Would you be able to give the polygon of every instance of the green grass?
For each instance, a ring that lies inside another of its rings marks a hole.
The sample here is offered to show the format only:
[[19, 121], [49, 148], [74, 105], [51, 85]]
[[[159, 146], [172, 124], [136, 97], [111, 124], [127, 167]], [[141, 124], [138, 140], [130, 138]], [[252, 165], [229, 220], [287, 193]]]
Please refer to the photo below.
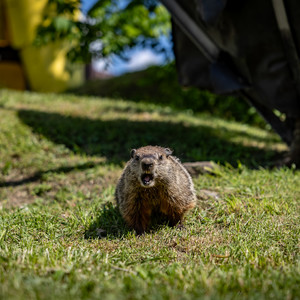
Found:
[[207, 91], [200, 90], [192, 87], [184, 88], [179, 84], [175, 62], [164, 66], [154, 66], [150, 67], [145, 70], [129, 73], [120, 76], [99, 80], [93, 80], [86, 82], [81, 86], [72, 90], [77, 94], [107, 97], [117, 99], [121, 97], [131, 101], [152, 103], [169, 106], [176, 110], [187, 110], [191, 112], [207, 112], [226, 119], [249, 123], [264, 128], [270, 128], [256, 112], [245, 100], [240, 97], [226, 96], [215, 95]]
[[[265, 130], [203, 114], [192, 114], [153, 104], [108, 99], [2, 91], [0, 98], [0, 299], [247, 299], [300, 299], [300, 262], [299, 258], [300, 234], [300, 172], [293, 168], [271, 169], [269, 164], [287, 150], [277, 136]], [[114, 202], [114, 188], [131, 149], [148, 144], [156, 144], [173, 148], [175, 154], [184, 161], [213, 160], [221, 165], [214, 175], [204, 175], [194, 178], [198, 201], [197, 207], [186, 216], [185, 228], [180, 230], [163, 225], [156, 226], [148, 233], [138, 237], [124, 225]]]

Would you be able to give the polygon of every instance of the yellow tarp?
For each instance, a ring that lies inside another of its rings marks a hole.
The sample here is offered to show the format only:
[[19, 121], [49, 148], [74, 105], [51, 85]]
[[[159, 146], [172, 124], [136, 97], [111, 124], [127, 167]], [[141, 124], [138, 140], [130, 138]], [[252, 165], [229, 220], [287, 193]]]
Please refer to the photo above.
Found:
[[12, 47], [19, 50], [24, 68], [25, 76], [32, 90], [46, 92], [59, 92], [64, 90], [71, 86], [82, 83], [84, 79], [83, 67], [78, 68], [78, 66], [71, 71], [67, 67], [67, 60], [66, 56], [69, 46], [66, 42], [60, 41], [41, 47], [36, 47], [32, 45], [36, 33], [36, 29], [42, 19], [43, 10], [46, 8], [47, 0], [5, 0], [7, 14], [8, 26], [10, 33], [10, 42]]

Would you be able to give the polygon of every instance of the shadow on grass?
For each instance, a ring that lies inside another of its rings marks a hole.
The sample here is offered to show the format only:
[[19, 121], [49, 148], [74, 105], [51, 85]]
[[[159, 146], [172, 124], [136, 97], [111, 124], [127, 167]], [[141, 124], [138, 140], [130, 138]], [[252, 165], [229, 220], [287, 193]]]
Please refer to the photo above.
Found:
[[126, 235], [130, 230], [126, 225], [120, 214], [118, 207], [114, 206], [110, 201], [104, 205], [100, 214], [97, 218], [89, 227], [84, 234], [85, 239], [94, 239], [106, 237], [115, 238], [120, 238]]
[[99, 163], [89, 162], [86, 163], [73, 166], [65, 166], [57, 168], [46, 170], [48, 171], [40, 171], [35, 173], [31, 176], [17, 180], [5, 181], [0, 182], [0, 188], [7, 187], [13, 187], [22, 185], [38, 181], [42, 179], [45, 175], [52, 173], [67, 173], [71, 172], [75, 170], [85, 170], [90, 168], [94, 168], [95, 166], [99, 165]]
[[[105, 121], [79, 117], [67, 116], [56, 113], [50, 113], [32, 110], [19, 110], [18, 115], [22, 122], [31, 127], [33, 131], [44, 136], [53, 142], [59, 144], [63, 144], [68, 148], [76, 153], [91, 155], [97, 155], [106, 157], [108, 161], [119, 164], [128, 160], [130, 149], [139, 147], [143, 145], [159, 145], [169, 147], [174, 150], [174, 155], [178, 156], [182, 161], [214, 161], [223, 164], [227, 162], [234, 166], [240, 161], [245, 165], [250, 167], [254, 167], [258, 165], [264, 165], [278, 154], [277, 152], [261, 149], [254, 146], [246, 146], [232, 142], [231, 139], [242, 137], [245, 138], [245, 134], [241, 132], [235, 132], [220, 128], [216, 129], [206, 126], [196, 126], [183, 123], [176, 123], [157, 121], [132, 121], [125, 119], [118, 119]], [[256, 141], [253, 136], [253, 141]]]
[[[109, 203], [104, 204], [102, 210], [100, 214], [97, 218], [89, 227], [84, 234], [84, 239], [99, 239], [107, 237], [110, 238], [120, 238], [126, 235], [130, 232], [135, 233], [134, 229], [129, 229], [125, 223], [121, 215], [117, 206], [114, 206], [111, 202], [107, 202]], [[151, 223], [146, 233], [154, 232], [158, 230], [163, 226], [169, 226], [167, 217], [163, 215], [157, 211], [152, 214]], [[181, 228], [183, 227], [177, 226], [170, 226], [176, 228]]]

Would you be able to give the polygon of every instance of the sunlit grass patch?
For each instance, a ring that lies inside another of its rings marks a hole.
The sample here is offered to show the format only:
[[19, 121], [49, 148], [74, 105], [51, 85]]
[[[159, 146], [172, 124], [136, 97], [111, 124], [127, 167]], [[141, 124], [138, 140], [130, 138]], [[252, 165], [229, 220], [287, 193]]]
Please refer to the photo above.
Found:
[[[292, 168], [273, 169], [268, 167], [270, 161], [280, 155], [285, 147], [274, 134], [264, 130], [206, 115], [195, 115], [152, 104], [136, 103], [128, 101], [60, 95], [49, 95], [0, 91], [0, 299], [11, 299], [140, 299], [298, 299], [300, 282], [299, 242], [300, 232], [300, 172]], [[154, 225], [148, 233], [138, 236], [124, 224], [114, 200], [115, 185], [128, 158], [130, 149], [147, 144], [157, 144], [173, 148], [175, 154], [184, 161], [213, 160], [220, 166], [212, 173], [193, 178], [197, 195], [197, 207], [186, 215], [184, 229], [171, 228], [166, 225]]]

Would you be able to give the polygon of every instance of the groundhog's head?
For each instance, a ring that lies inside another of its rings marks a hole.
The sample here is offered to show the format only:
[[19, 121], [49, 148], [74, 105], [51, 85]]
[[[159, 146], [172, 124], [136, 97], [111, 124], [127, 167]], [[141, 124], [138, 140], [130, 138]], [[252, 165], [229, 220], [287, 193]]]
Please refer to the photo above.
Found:
[[141, 186], [146, 188], [155, 186], [156, 182], [161, 178], [161, 175], [167, 171], [166, 166], [167, 168], [169, 157], [172, 153], [172, 152], [169, 148], [165, 148], [157, 146], [148, 146], [137, 149], [131, 149], [131, 170], [136, 178], [140, 182]]

